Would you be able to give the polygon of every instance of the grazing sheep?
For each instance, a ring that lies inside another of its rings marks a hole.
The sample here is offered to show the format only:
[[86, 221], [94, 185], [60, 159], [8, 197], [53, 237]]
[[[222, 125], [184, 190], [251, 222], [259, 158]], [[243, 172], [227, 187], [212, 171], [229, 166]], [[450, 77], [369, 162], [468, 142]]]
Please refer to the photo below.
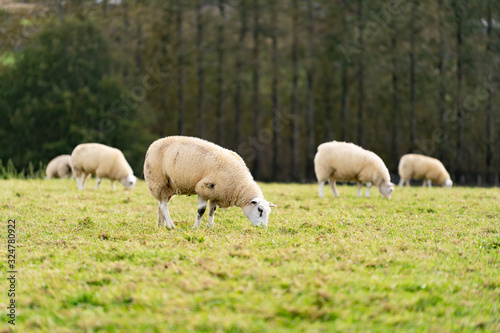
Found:
[[438, 159], [418, 154], [407, 154], [401, 157], [398, 168], [400, 179], [399, 186], [403, 186], [406, 181], [406, 186], [410, 186], [410, 179], [423, 179], [423, 187], [427, 186], [431, 187], [432, 182], [439, 184], [448, 188], [451, 188], [453, 184], [449, 174], [444, 166]]
[[315, 170], [317, 179], [319, 183], [319, 196], [323, 198], [323, 187], [328, 180], [335, 197], [339, 196], [336, 186], [336, 181], [356, 181], [358, 184], [358, 191], [357, 196], [361, 197], [361, 188], [363, 183], [367, 183], [367, 190], [365, 194], [368, 198], [372, 184], [378, 186], [380, 194], [384, 197], [391, 198], [394, 188], [394, 184], [390, 182], [390, 175], [388, 170], [381, 158], [374, 153], [364, 149], [352, 143], [332, 141], [318, 145], [318, 151], [314, 159]]
[[167, 204], [173, 195], [198, 195], [198, 214], [193, 228], [199, 227], [209, 199], [210, 207], [208, 221], [209, 228], [213, 225], [215, 211], [217, 206], [224, 208], [235, 206], [240, 207], [253, 225], [267, 227], [268, 219], [271, 209], [275, 205], [264, 200], [262, 192], [241, 157], [234, 152], [207, 141], [195, 137], [172, 136], [157, 140], [151, 144], [146, 154], [144, 169], [144, 175], [150, 193], [158, 202], [158, 226], [176, 228], [169, 214]]
[[84, 190], [86, 179], [89, 174], [97, 175], [97, 183], [94, 189], [97, 189], [103, 177], [111, 179], [111, 187], [114, 191], [114, 180], [120, 181], [125, 188], [133, 189], [137, 179], [133, 174], [133, 171], [120, 150], [102, 144], [94, 143], [79, 144], [73, 151], [71, 156], [71, 160], [73, 167], [74, 176], [76, 177], [79, 190]]
[[56, 178], [68, 178], [72, 177], [71, 155], [59, 155], [50, 161], [46, 169], [46, 175], [47, 179]]

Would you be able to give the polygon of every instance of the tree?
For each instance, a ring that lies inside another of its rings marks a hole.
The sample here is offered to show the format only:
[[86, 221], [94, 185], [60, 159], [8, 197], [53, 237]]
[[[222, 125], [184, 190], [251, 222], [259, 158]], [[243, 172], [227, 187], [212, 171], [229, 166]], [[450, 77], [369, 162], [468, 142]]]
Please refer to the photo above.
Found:
[[242, 121], [243, 117], [242, 96], [242, 80], [243, 63], [244, 43], [246, 35], [248, 31], [247, 5], [245, 4], [248, 2], [241, 2], [240, 9], [240, 28], [238, 42], [238, 48], [236, 52], [236, 62], [235, 85], [235, 108], [236, 130], [236, 144], [240, 145], [242, 141], [242, 134], [243, 130]]
[[296, 181], [301, 179], [299, 162], [300, 160], [300, 118], [298, 102], [298, 81], [299, 77], [298, 70], [298, 43], [299, 17], [298, 0], [292, 0], [292, 44], [291, 48], [292, 74], [291, 107], [291, 112], [293, 116], [293, 126], [291, 138], [291, 171], [292, 179]]
[[3, 70], [0, 74], [0, 115], [2, 122], [0, 141], [1, 146], [0, 159], [12, 159], [17, 167], [26, 167], [30, 161], [36, 164], [40, 161], [47, 162], [56, 155], [70, 153], [77, 144], [84, 142], [100, 142], [123, 149], [136, 171], [140, 173], [144, 155], [142, 149], [136, 149], [135, 145], [143, 146], [150, 139], [144, 135], [142, 120], [137, 116], [137, 111], [132, 104], [125, 101], [135, 98], [124, 90], [109, 70], [114, 65], [109, 48], [97, 28], [88, 21], [75, 21], [67, 18], [62, 22], [47, 26], [25, 48], [14, 65]]
[[216, 45], [217, 53], [217, 72], [216, 76], [217, 96], [217, 104], [216, 108], [217, 112], [217, 143], [223, 145], [223, 102], [224, 98], [223, 94], [224, 88], [224, 79], [223, 75], [224, 57], [224, 30], [225, 18], [224, 5], [219, 0], [218, 4], [219, 14], [220, 15], [219, 20], [217, 27], [217, 41]]
[[358, 122], [357, 126], [358, 140], [358, 144], [361, 146], [365, 146], [364, 133], [363, 129], [366, 125], [364, 121], [364, 115], [365, 93], [364, 91], [365, 87], [365, 71], [364, 58], [365, 48], [364, 33], [363, 0], [358, 0], [358, 9], [357, 7], [359, 37], [358, 38], [359, 47], [360, 53], [359, 52], [358, 85]]
[[[253, 0], [253, 46], [252, 57], [253, 55], [252, 63], [253, 67], [252, 78], [252, 86], [253, 96], [252, 100], [253, 104], [253, 112], [254, 124], [253, 133], [256, 140], [259, 137], [260, 123], [260, 86], [259, 57], [260, 51], [259, 47], [260, 43], [260, 28], [259, 24], [260, 16], [259, 0]], [[256, 149], [253, 164], [253, 171], [257, 179], [260, 174], [260, 149]]]
[[307, 57], [308, 57], [306, 66], [307, 88], [306, 95], [307, 93], [307, 133], [308, 137], [307, 146], [307, 168], [306, 166], [308, 180], [314, 179], [314, 169], [312, 165], [316, 149], [315, 138], [316, 133], [315, 128], [315, 111], [314, 88], [314, 59], [315, 55], [314, 50], [314, 25], [313, 4], [313, 0], [307, 0]]
[[[349, 95], [349, 87], [348, 68], [349, 62], [345, 54], [342, 59], [341, 68], [341, 116], [342, 138], [343, 141], [348, 141], [348, 115], [349, 107], [348, 103]], [[348, 33], [348, 24], [347, 19], [348, 9], [347, 0], [342, 0], [342, 7], [343, 11], [342, 20], [343, 33], [346, 37]]]
[[205, 109], [204, 111], [205, 103], [205, 81], [204, 58], [205, 53], [203, 43], [203, 29], [204, 31], [202, 12], [203, 0], [198, 0], [196, 12], [197, 37], [196, 42], [196, 47], [198, 55], [197, 61], [198, 65], [197, 73], [198, 79], [198, 134], [201, 138], [205, 138]]
[[276, 20], [278, 20], [277, 4], [277, 0], [272, 0], [270, 11], [271, 18], [270, 22], [271, 48], [271, 61], [272, 73], [271, 88], [273, 117], [272, 121], [273, 143], [273, 154], [272, 177], [273, 179], [277, 179], [281, 173], [281, 169], [279, 167], [279, 142], [280, 136], [279, 113], [278, 88], [278, 49]]
[[177, 9], [176, 13], [177, 33], [177, 48], [178, 64], [177, 62], [178, 70], [177, 76], [178, 102], [178, 106], [177, 131], [179, 135], [185, 135], [185, 112], [184, 89], [184, 83], [185, 79], [184, 74], [184, 64], [183, 35], [183, 5], [181, 0], [177, 0], [176, 3]]
[[417, 127], [416, 108], [416, 35], [417, 37], [416, 19], [418, 4], [418, 0], [412, 0], [411, 4], [410, 17], [410, 48], [409, 52], [410, 66], [410, 137], [411, 151], [417, 150], [416, 136]]
[[457, 131], [456, 154], [456, 163], [455, 174], [456, 180], [463, 183], [463, 157], [464, 153], [463, 148], [464, 141], [463, 120], [463, 95], [462, 97], [463, 89], [463, 19], [464, 13], [463, 6], [460, 0], [455, 0], [452, 2], [456, 31], [456, 46], [457, 50], [456, 65], [457, 68], [456, 73], [457, 77], [456, 98], [457, 121], [456, 124]]

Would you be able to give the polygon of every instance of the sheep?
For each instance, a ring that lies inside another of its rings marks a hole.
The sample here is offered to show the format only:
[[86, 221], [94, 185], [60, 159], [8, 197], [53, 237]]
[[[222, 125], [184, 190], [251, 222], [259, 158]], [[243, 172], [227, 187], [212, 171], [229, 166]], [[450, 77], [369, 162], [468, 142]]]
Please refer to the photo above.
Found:
[[167, 226], [170, 230], [176, 228], [168, 212], [168, 202], [175, 195], [198, 195], [198, 213], [193, 228], [198, 228], [210, 199], [208, 226], [212, 227], [214, 223], [214, 214], [217, 206], [224, 208], [239, 206], [253, 225], [267, 227], [269, 217], [271, 210], [275, 205], [265, 200], [261, 190], [253, 178], [243, 159], [236, 153], [200, 138], [181, 136], [171, 136], [156, 140], [151, 144], [147, 151], [144, 166], [144, 176], [150, 193], [158, 202], [158, 228]]
[[400, 179], [399, 186], [402, 187], [406, 181], [406, 186], [410, 186], [410, 179], [423, 179], [423, 187], [427, 186], [431, 187], [432, 182], [439, 184], [447, 188], [451, 188], [453, 184], [449, 174], [443, 164], [438, 159], [418, 154], [406, 154], [401, 157], [398, 168]]
[[335, 197], [339, 196], [336, 186], [336, 181], [356, 181], [358, 185], [358, 190], [357, 197], [361, 197], [361, 190], [363, 182], [367, 184], [367, 190], [365, 196], [369, 196], [372, 184], [378, 187], [380, 194], [384, 197], [390, 199], [394, 188], [394, 184], [390, 182], [390, 175], [388, 170], [381, 158], [374, 153], [364, 149], [352, 143], [332, 141], [319, 145], [314, 160], [314, 164], [316, 176], [319, 183], [319, 196], [323, 197], [323, 188], [327, 181], [329, 182], [333, 193]]
[[111, 189], [114, 190], [114, 181], [118, 179], [126, 189], [133, 189], [137, 179], [133, 174], [133, 171], [120, 150], [98, 143], [87, 143], [78, 145], [73, 151], [71, 155], [71, 160], [73, 168], [73, 173], [76, 178], [79, 190], [84, 190], [86, 179], [89, 174], [97, 175], [97, 182], [94, 189], [97, 189], [103, 177], [111, 179]]
[[46, 179], [57, 178], [68, 178], [72, 177], [71, 155], [59, 155], [50, 161], [46, 169]]

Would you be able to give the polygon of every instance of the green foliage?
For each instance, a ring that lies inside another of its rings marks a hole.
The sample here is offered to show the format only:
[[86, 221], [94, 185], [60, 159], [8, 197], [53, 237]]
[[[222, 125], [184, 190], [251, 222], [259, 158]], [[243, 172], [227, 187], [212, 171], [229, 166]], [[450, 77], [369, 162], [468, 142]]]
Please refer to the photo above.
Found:
[[[175, 196], [168, 205], [176, 230], [157, 229], [157, 203], [149, 194], [144, 181], [139, 181], [133, 191], [124, 191], [121, 186], [112, 192], [105, 182], [98, 190], [77, 191], [76, 180], [0, 180], [0, 198], [2, 215], [16, 218], [18, 250], [16, 254], [19, 276], [16, 293], [19, 312], [15, 328], [20, 332], [373, 332], [499, 332], [500, 254], [500, 194], [498, 189], [452, 188], [397, 188], [391, 200], [385, 200], [374, 190], [371, 198], [356, 198], [355, 186], [339, 186], [340, 198], [334, 198], [330, 191], [322, 200], [317, 195], [317, 185], [277, 184], [260, 184], [266, 198], [278, 205], [272, 212], [267, 229], [253, 227], [239, 208], [217, 209], [214, 228], [208, 229], [206, 214], [199, 229], [192, 229], [197, 213], [197, 199], [192, 196]], [[1, 279], [0, 290], [7, 290], [7, 280]], [[0, 269], [7, 272], [6, 260], [1, 260]], [[95, 184], [95, 179], [89, 179], [89, 189]], [[5, 244], [5, 231], [0, 237]]]
[[[71, 152], [75, 146], [83, 142], [99, 142], [111, 145], [124, 150], [128, 156], [144, 155], [144, 151], [138, 152], [133, 150], [132, 146], [141, 139], [141, 125], [133, 106], [125, 106], [121, 100], [124, 90], [117, 79], [112, 76], [109, 69], [113, 62], [107, 43], [102, 37], [100, 32], [90, 21], [67, 20], [63, 22], [46, 26], [18, 55], [15, 64], [6, 68], [0, 74], [0, 116], [3, 120], [0, 132], [0, 158], [6, 159], [10, 158], [17, 166], [25, 168], [30, 177], [34, 172], [32, 161], [42, 161], [46, 163], [57, 155]], [[139, 169], [140, 161], [132, 166]]]
[[46, 175], [45, 172], [46, 165], [41, 162], [40, 161], [36, 170], [31, 160], [28, 164], [27, 168], [22, 168], [19, 172], [11, 159], [8, 160], [5, 166], [0, 158], [0, 179], [12, 179], [19, 178], [34, 179], [38, 179], [45, 178]]

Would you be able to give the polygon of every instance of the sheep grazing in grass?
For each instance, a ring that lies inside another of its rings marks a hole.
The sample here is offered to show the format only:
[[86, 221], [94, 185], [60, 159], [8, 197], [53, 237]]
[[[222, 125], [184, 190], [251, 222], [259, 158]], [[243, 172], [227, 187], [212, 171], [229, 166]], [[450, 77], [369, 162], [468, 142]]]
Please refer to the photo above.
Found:
[[267, 227], [269, 214], [275, 205], [266, 201], [261, 191], [241, 157], [236, 153], [204, 140], [192, 137], [172, 136], [155, 141], [151, 144], [146, 154], [144, 169], [144, 176], [150, 193], [158, 202], [158, 226], [167, 227], [171, 229], [175, 227], [169, 213], [167, 204], [173, 195], [198, 195], [198, 214], [193, 228], [199, 227], [203, 215], [210, 199], [208, 223], [209, 228], [213, 225], [215, 211], [217, 206], [224, 208], [235, 206], [239, 206], [254, 226], [262, 226]]
[[410, 186], [410, 179], [423, 179], [423, 187], [427, 186], [431, 187], [432, 182], [448, 188], [451, 188], [453, 184], [449, 174], [443, 164], [438, 159], [418, 154], [407, 154], [401, 157], [398, 168], [400, 179], [399, 186], [403, 186], [406, 182], [406, 186]]
[[69, 178], [72, 176], [71, 155], [59, 155], [50, 161], [46, 169], [46, 179], [59, 178]]
[[316, 176], [319, 183], [319, 196], [323, 198], [323, 188], [327, 181], [329, 182], [335, 198], [339, 196], [336, 185], [336, 181], [354, 181], [358, 183], [358, 191], [357, 196], [360, 197], [361, 193], [362, 184], [366, 183], [367, 187], [366, 196], [369, 196], [371, 185], [377, 186], [381, 195], [386, 198], [391, 198], [394, 188], [394, 184], [390, 182], [390, 175], [388, 170], [381, 158], [374, 153], [364, 149], [352, 143], [332, 141], [319, 145], [314, 161]]
[[126, 189], [133, 189], [137, 179], [133, 174], [133, 171], [120, 150], [102, 144], [94, 143], [79, 144], [72, 152], [71, 159], [74, 175], [76, 178], [79, 191], [84, 189], [86, 180], [89, 174], [96, 175], [97, 179], [95, 189], [97, 189], [103, 177], [111, 179], [111, 187], [114, 191], [114, 181], [118, 179]]

